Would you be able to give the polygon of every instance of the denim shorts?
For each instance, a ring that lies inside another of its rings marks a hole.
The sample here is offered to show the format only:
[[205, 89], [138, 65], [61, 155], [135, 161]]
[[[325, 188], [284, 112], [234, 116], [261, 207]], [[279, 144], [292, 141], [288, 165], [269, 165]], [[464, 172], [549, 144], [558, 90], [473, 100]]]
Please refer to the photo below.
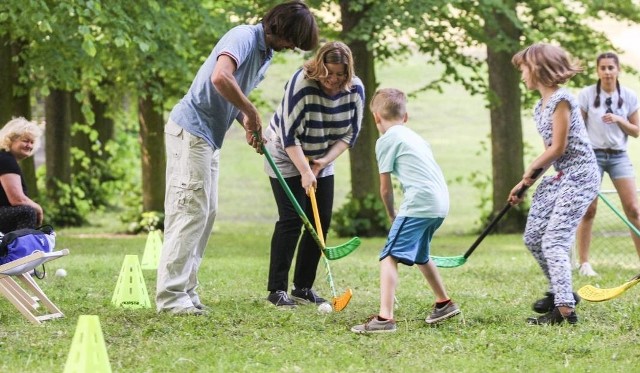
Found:
[[595, 150], [598, 165], [602, 176], [606, 172], [608, 173], [611, 179], [631, 178], [635, 177], [633, 166], [627, 152], [623, 152], [616, 154], [611, 154], [601, 151]]

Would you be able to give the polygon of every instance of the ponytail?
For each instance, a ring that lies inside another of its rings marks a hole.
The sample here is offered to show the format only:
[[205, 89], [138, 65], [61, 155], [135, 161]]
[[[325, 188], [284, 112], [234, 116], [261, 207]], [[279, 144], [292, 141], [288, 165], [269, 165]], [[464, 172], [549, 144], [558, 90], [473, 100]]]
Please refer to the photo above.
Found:
[[599, 78], [596, 85], [596, 94], [594, 102], [594, 107], [597, 108], [600, 106], [600, 97], [601, 85], [601, 81]]

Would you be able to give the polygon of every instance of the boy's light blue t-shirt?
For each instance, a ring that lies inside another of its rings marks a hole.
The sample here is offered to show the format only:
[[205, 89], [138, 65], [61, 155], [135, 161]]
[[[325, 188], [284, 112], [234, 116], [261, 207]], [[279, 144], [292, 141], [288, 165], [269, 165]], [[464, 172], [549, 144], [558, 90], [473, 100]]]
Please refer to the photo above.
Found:
[[225, 34], [216, 45], [197, 73], [188, 92], [173, 109], [170, 115], [171, 119], [191, 134], [202, 138], [215, 149], [220, 149], [227, 131], [239, 113], [238, 109], [220, 95], [211, 82], [211, 77], [219, 56], [223, 54], [231, 57], [236, 63], [236, 70], [234, 76], [243, 93], [248, 96], [251, 91], [264, 79], [264, 75], [271, 62], [273, 51], [266, 45], [264, 32], [262, 24], [236, 26]]
[[395, 125], [390, 128], [377, 140], [375, 150], [380, 173], [390, 173], [396, 176], [401, 185], [404, 195], [403, 200], [398, 212], [397, 216], [401, 216], [425, 218], [445, 218], [449, 210], [449, 197], [448, 190], [444, 176], [439, 166], [435, 160], [429, 144], [415, 132], [404, 125]]

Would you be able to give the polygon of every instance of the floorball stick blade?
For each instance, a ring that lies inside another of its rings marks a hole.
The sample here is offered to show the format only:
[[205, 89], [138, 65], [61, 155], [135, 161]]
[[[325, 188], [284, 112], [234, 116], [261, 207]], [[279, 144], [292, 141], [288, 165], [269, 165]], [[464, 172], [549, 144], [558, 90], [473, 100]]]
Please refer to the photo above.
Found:
[[458, 267], [464, 264], [468, 260], [463, 256], [445, 257], [435, 256], [431, 256], [430, 259], [433, 260], [437, 267], [442, 268], [451, 268]]
[[336, 260], [344, 257], [348, 255], [357, 249], [360, 245], [361, 241], [357, 236], [347, 242], [339, 246], [333, 247], [326, 247], [324, 251], [326, 257], [330, 260]]
[[627, 290], [640, 282], [640, 278], [635, 278], [620, 286], [613, 288], [597, 288], [591, 285], [584, 286], [578, 290], [578, 295], [584, 299], [591, 302], [600, 302], [610, 300], [615, 298], [621, 295]]
[[346, 308], [351, 299], [353, 294], [351, 289], [347, 289], [344, 294], [343, 294], [338, 297], [333, 298], [332, 303], [333, 307], [336, 312], [342, 311], [345, 307]]

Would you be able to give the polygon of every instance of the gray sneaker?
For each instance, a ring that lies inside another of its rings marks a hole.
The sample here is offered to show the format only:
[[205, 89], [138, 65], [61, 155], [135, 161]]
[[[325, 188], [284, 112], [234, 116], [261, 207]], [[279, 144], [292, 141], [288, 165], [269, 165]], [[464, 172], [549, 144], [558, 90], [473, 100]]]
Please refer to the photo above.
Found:
[[209, 312], [205, 311], [199, 309], [195, 307], [173, 307], [175, 308], [167, 309], [163, 309], [159, 312], [164, 312], [168, 313], [172, 315], [181, 316], [201, 316], [209, 314], [207, 313]]
[[211, 310], [211, 308], [210, 307], [205, 305], [201, 303], [197, 303], [199, 304], [194, 304], [194, 307], [204, 312], [210, 312]]
[[436, 308], [434, 304], [432, 313], [424, 320], [428, 324], [434, 324], [452, 317], [457, 315], [461, 312], [458, 306], [454, 303], [451, 300], [447, 305], [441, 308]]
[[395, 332], [397, 328], [396, 327], [396, 323], [394, 319], [384, 321], [380, 321], [376, 315], [372, 315], [362, 324], [356, 325], [351, 328], [351, 332], [362, 334], [374, 333], [378, 333]]

